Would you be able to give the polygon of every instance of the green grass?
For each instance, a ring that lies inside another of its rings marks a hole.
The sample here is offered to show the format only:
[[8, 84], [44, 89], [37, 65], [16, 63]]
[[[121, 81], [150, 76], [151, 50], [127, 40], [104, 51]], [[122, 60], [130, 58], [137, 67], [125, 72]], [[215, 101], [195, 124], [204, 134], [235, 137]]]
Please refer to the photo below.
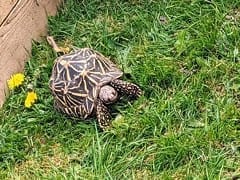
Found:
[[[131, 104], [124, 100], [114, 105], [113, 123], [114, 127], [108, 132], [98, 132], [95, 121], [86, 123], [77, 119], [73, 120], [55, 111], [53, 107], [53, 99], [48, 88], [48, 81], [56, 54], [52, 50], [46, 42], [33, 43], [32, 58], [26, 63], [25, 74], [27, 78], [23, 86], [13, 91], [0, 111], [0, 179], [10, 178], [33, 179], [171, 179], [216, 179], [231, 178], [240, 174], [240, 58], [239, 54], [240, 46], [240, 4], [238, 0], [221, 0], [211, 1], [197, 0], [147, 1], [142, 0], [126, 1], [106, 1], [102, 2], [97, 0], [87, 1], [68, 0], [63, 5], [57, 16], [49, 18], [49, 34], [54, 36], [58, 44], [65, 46], [91, 47], [108, 56], [122, 68], [126, 74], [123, 78], [139, 85], [144, 90], [144, 96]], [[30, 109], [24, 108], [24, 101], [29, 83], [31, 83], [38, 95], [38, 102]]]

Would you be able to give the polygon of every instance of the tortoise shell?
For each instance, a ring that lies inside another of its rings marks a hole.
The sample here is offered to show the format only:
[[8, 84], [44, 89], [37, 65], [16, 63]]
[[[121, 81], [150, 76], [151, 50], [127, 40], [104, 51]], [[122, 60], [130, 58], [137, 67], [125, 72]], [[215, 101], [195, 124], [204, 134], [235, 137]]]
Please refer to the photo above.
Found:
[[104, 85], [109, 83], [109, 82], [122, 76], [123, 72], [112, 62], [107, 58], [100, 53], [92, 49], [88, 48], [82, 48], [70, 53], [57, 58], [54, 63], [49, 83], [50, 88], [54, 97], [55, 107], [59, 110], [72, 116], [85, 118], [89, 116], [93, 111], [97, 100], [100, 88]]

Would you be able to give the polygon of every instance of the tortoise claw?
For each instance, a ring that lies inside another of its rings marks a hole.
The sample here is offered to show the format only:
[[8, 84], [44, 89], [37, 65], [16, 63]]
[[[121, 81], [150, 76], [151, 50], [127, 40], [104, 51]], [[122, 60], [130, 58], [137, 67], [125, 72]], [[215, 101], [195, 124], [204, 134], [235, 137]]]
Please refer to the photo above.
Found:
[[97, 120], [100, 127], [104, 132], [108, 127], [112, 126], [111, 125], [111, 116], [108, 109], [99, 98], [97, 101], [96, 111], [97, 119]]

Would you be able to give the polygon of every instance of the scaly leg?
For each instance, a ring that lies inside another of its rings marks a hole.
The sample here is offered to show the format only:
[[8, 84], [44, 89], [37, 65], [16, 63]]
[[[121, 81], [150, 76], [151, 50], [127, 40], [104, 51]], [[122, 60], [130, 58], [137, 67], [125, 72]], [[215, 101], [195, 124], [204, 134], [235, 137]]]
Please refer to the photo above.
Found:
[[136, 98], [140, 97], [142, 94], [142, 90], [136, 85], [135, 84], [124, 81], [122, 80], [116, 79], [112, 81], [111, 80], [110, 85], [114, 88], [118, 91], [118, 92], [129, 95], [130, 96]]
[[106, 130], [107, 128], [111, 126], [111, 116], [108, 109], [99, 98], [97, 101], [96, 112], [98, 123], [100, 127], [102, 130]]

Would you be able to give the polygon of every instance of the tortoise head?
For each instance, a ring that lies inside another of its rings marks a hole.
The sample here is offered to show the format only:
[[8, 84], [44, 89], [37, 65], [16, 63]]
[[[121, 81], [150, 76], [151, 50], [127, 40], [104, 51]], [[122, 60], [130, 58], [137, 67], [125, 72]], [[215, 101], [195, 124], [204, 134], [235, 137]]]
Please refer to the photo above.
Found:
[[113, 103], [117, 100], [118, 94], [116, 90], [112, 87], [108, 85], [105, 85], [100, 88], [99, 96], [100, 100], [104, 102], [105, 104], [109, 104]]

